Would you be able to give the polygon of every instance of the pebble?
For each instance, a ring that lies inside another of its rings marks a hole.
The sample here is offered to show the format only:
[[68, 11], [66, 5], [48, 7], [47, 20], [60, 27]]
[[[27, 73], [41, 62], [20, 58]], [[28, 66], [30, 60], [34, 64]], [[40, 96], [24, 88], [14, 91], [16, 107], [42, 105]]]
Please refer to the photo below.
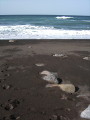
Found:
[[34, 64], [39, 67], [41, 67], [45, 65], [42, 63], [36, 63], [38, 64]]
[[90, 60], [90, 57], [85, 57], [82, 59], [86, 60]]
[[66, 55], [62, 54], [55, 54], [52, 56], [57, 57], [64, 57], [62, 58], [68, 57]]
[[9, 42], [15, 42], [15, 40], [9, 40]]
[[44, 75], [50, 75], [50, 72], [46, 70], [43, 71], [39, 74]]
[[88, 119], [90, 119], [90, 105], [88, 105], [88, 106], [85, 110], [81, 112], [80, 117]]

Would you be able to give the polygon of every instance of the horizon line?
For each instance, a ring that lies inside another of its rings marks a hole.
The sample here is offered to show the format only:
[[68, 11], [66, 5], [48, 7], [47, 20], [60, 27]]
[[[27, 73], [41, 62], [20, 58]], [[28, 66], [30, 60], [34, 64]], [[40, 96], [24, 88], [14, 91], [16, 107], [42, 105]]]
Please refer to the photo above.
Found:
[[67, 14], [69, 15], [61, 14], [0, 14], [1, 15], [43, 15], [41, 16], [45, 15], [49, 16], [52, 15], [57, 16], [55, 15], [59, 15], [62, 16], [60, 15], [69, 16], [90, 16], [90, 15], [75, 15]]

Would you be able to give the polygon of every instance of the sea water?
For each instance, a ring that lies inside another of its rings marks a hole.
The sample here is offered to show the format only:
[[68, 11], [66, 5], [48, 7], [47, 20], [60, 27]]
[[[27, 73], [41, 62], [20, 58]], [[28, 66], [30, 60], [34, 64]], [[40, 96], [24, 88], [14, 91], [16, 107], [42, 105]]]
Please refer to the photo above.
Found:
[[0, 15], [0, 40], [9, 39], [90, 39], [90, 16], [76, 16], [58, 15]]

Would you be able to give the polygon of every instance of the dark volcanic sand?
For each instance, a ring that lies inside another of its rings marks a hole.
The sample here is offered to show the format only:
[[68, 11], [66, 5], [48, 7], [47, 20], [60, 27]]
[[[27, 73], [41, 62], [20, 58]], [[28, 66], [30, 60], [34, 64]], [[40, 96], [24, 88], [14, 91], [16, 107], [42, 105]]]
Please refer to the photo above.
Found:
[[[13, 43], [9, 43], [8, 41], [2, 40], [4, 41], [0, 41], [0, 120], [13, 120], [17, 119], [24, 120], [86, 120], [80, 117], [80, 113], [90, 104], [90, 60], [85, 60], [82, 58], [86, 57], [90, 57], [90, 40], [42, 40], [30, 40], [32, 41], [26, 40], [18, 40]], [[44, 80], [43, 80], [41, 75], [40, 74], [43, 70], [47, 70], [53, 72], [57, 72], [59, 76], [62, 80], [62, 83], [72, 83], [78, 88], [76, 93], [70, 94], [69, 94], [62, 91], [57, 87], [52, 88], [48, 88], [44, 87], [49, 83]], [[57, 53], [58, 54], [64, 54], [69, 56], [65, 58], [61, 57], [55, 57], [52, 55]], [[40, 67], [36, 66], [37, 63], [41, 63], [45, 64], [44, 66]]]

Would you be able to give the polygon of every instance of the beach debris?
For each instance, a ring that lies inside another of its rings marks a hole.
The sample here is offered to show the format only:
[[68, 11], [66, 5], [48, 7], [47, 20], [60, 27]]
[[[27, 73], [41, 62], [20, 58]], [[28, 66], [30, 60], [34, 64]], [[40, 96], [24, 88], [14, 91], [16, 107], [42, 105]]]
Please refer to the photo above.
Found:
[[75, 91], [75, 86], [72, 84], [49, 84], [45, 86], [48, 87], [58, 87], [63, 91], [69, 93], [74, 93]]
[[86, 60], [90, 60], [90, 57], [85, 57], [82, 59]]
[[87, 108], [83, 111], [81, 112], [80, 117], [88, 119], [90, 119], [90, 103]]
[[9, 42], [15, 42], [15, 40], [9, 40]]
[[38, 64], [34, 64], [39, 67], [41, 67], [45, 65], [42, 63], [36, 63]]
[[67, 55], [63, 54], [55, 54], [52, 56], [56, 57], [60, 57], [64, 58], [69, 57]]
[[58, 77], [57, 73], [48, 71], [44, 70], [46, 71], [42, 71], [40, 74], [44, 76], [42, 77], [44, 81], [45, 80], [48, 81], [48, 82], [58, 84], [62, 82], [62, 80], [58, 78]]

